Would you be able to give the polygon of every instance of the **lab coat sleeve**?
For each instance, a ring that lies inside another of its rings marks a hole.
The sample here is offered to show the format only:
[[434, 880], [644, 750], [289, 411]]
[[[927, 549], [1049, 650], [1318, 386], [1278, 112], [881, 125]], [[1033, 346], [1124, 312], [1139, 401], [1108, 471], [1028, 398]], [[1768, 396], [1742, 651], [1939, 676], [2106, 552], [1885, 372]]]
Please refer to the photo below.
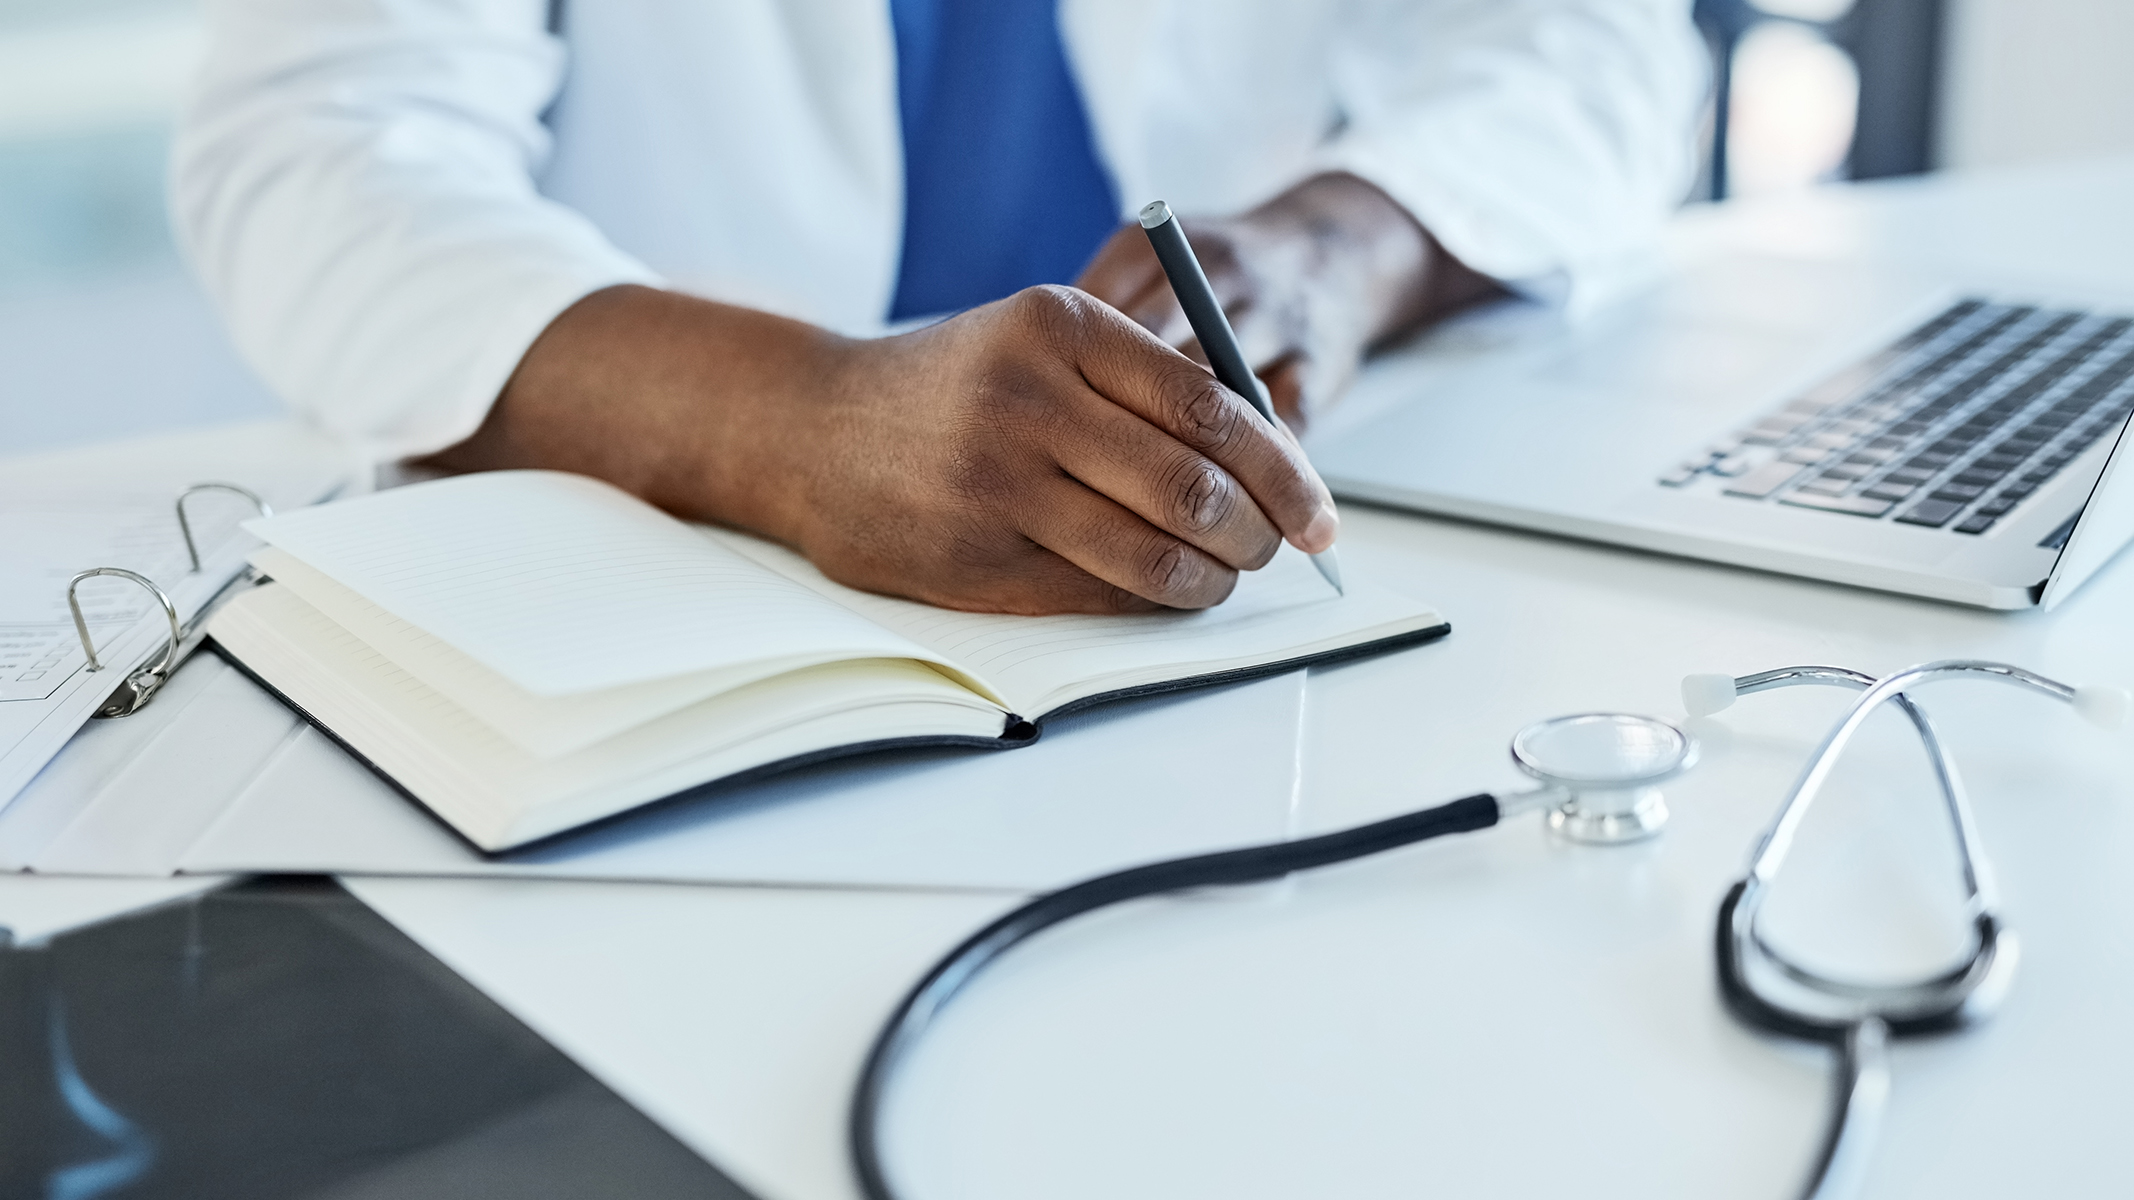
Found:
[[586, 218], [539, 195], [532, 180], [550, 146], [540, 116], [561, 86], [563, 48], [546, 32], [543, 0], [210, 0], [210, 50], [178, 136], [173, 165], [173, 216], [181, 244], [246, 358], [274, 390], [322, 427], [386, 459], [437, 450], [474, 431], [528, 347], [555, 316], [593, 290], [623, 282], [658, 283], [653, 271], [612, 246]]
[[1334, 78], [1345, 124], [1323, 149], [1320, 169], [1348, 171], [1374, 183], [1404, 206], [1454, 255], [1473, 268], [1532, 295], [1581, 308], [1614, 292], [1639, 274], [1668, 214], [1684, 199], [1694, 171], [1694, 127], [1706, 92], [1707, 66], [1684, 0], [1357, 0], [1336, 41]]

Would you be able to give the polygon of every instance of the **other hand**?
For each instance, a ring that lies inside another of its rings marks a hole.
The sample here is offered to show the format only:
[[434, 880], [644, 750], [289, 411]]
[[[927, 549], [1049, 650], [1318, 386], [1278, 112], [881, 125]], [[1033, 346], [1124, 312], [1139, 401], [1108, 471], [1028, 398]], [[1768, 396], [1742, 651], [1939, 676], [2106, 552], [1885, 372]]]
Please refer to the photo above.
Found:
[[[1368, 351], [1495, 291], [1497, 286], [1448, 255], [1410, 215], [1375, 186], [1351, 174], [1315, 176], [1241, 217], [1182, 220], [1184, 228], [1237, 334], [1247, 360], [1268, 387], [1277, 411], [1298, 431], [1348, 388]], [[1205, 361], [1142, 229], [1129, 225], [1112, 236], [1084, 273], [1077, 286], [1116, 307], [1166, 342]]]

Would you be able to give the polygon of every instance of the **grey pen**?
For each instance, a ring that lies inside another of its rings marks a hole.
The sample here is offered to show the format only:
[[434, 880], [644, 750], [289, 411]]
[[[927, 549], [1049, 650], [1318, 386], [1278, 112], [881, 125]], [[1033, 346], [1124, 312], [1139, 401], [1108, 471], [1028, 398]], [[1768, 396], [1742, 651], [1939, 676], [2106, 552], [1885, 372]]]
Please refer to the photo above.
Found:
[[[1265, 391], [1247, 364], [1233, 330], [1181, 228], [1165, 202], [1157, 199], [1140, 210], [1139, 220], [1218, 381], [1247, 400], [1271, 425], [1278, 420]], [[1322, 576], [1340, 593], [1345, 595], [1335, 551], [1332, 547], [1309, 557]]]

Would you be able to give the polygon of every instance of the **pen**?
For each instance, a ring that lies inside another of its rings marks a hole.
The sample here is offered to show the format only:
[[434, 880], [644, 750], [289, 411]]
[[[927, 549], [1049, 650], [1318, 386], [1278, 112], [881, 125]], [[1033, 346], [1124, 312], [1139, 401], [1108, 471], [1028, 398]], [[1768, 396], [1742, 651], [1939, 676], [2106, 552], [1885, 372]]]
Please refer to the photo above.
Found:
[[[1175, 294], [1219, 382], [1244, 397], [1271, 425], [1278, 420], [1264, 389], [1247, 364], [1233, 330], [1176, 219], [1164, 201], [1156, 199], [1140, 210], [1139, 219]], [[1331, 548], [1310, 556], [1313, 565], [1337, 592], [1345, 595], [1335, 551]]]

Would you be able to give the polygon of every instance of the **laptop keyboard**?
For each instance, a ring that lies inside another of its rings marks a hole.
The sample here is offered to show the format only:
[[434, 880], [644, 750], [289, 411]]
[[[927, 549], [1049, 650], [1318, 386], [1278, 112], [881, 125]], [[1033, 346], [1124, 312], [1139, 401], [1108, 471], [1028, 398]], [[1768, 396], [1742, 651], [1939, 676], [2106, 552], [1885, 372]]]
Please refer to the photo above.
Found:
[[1898, 341], [1759, 419], [1659, 478], [1662, 485], [1681, 488], [1707, 476], [1720, 477], [1726, 496], [1977, 535], [1984, 533], [2099, 439], [2116, 434], [2134, 411], [2134, 320], [1966, 299]]

